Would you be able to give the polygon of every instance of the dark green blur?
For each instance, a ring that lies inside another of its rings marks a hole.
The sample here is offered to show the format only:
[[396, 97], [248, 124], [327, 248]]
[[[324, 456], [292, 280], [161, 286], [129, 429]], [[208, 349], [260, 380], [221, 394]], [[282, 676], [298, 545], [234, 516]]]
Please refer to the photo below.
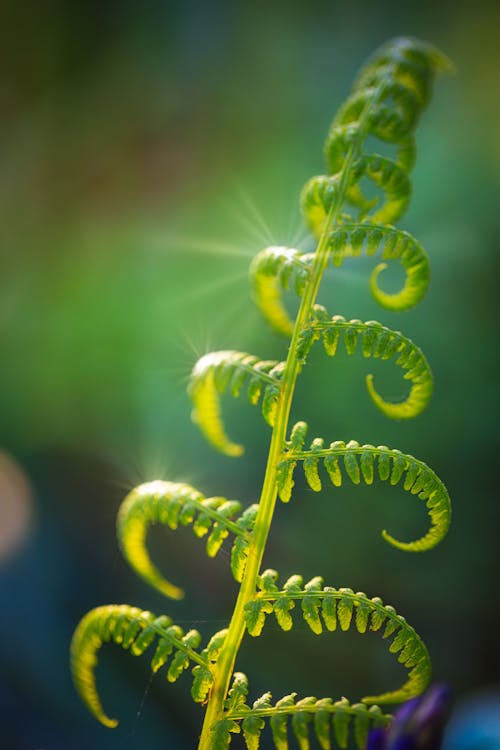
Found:
[[[251, 257], [268, 244], [311, 246], [299, 217], [298, 196], [306, 179], [323, 171], [322, 148], [329, 124], [363, 61], [385, 39], [406, 33], [435, 43], [456, 63], [456, 75], [438, 79], [434, 96], [417, 133], [418, 152], [410, 210], [398, 225], [414, 234], [431, 256], [432, 288], [419, 308], [400, 315], [378, 309], [368, 292], [369, 262], [360, 260], [328, 272], [321, 295], [331, 314], [378, 320], [409, 335], [426, 353], [435, 375], [435, 396], [425, 415], [407, 423], [389, 423], [372, 406], [363, 384], [366, 372], [373, 371], [383, 393], [402, 398], [405, 386], [396, 372], [358, 357], [328, 359], [317, 346], [301, 379], [291, 417], [308, 421], [311, 435], [394, 446], [426, 461], [448, 486], [454, 507], [452, 531], [437, 549], [418, 557], [390, 549], [380, 538], [381, 528], [408, 540], [425, 527], [423, 504], [386, 485], [314, 493], [300, 482], [290, 506], [279, 506], [265, 561], [284, 577], [296, 572], [381, 597], [408, 618], [429, 646], [437, 679], [450, 683], [459, 696], [500, 685], [499, 511], [496, 471], [500, 395], [498, 341], [500, 102], [498, 92], [500, 7], [494, 3], [176, 2], [48, 2], [35, 4], [3, 2], [0, 84], [0, 451], [32, 485], [24, 532], [0, 559], [0, 734], [5, 750], [120, 750], [194, 747], [202, 713], [190, 700], [188, 679], [170, 687], [160, 675], [150, 683], [147, 662], [111, 648], [104, 651], [97, 679], [105, 709], [122, 720], [117, 731], [102, 729], [80, 703], [69, 680], [68, 643], [77, 621], [93, 605], [124, 602], [169, 614], [185, 627], [196, 626], [206, 637], [226, 624], [236, 592], [226, 551], [209, 563], [193, 534], [154, 530], [150, 538], [157, 562], [188, 592], [182, 603], [164, 601], [139, 581], [118, 556], [113, 520], [122, 497], [137, 482], [158, 478], [190, 482], [204, 493], [257, 501], [265, 463], [270, 428], [244, 399], [223, 401], [230, 435], [247, 446], [243, 459], [217, 456], [191, 424], [185, 381], [196, 358], [208, 350], [232, 348], [275, 359], [284, 358], [287, 343], [271, 332], [252, 304], [246, 274]], [[380, 638], [347, 633], [316, 637], [301, 624], [288, 635], [268, 627], [261, 639], [245, 642], [238, 667], [248, 672], [253, 699], [265, 691], [351, 697], [395, 687], [402, 675]], [[3, 511], [0, 480], [0, 526], [12, 523]]]

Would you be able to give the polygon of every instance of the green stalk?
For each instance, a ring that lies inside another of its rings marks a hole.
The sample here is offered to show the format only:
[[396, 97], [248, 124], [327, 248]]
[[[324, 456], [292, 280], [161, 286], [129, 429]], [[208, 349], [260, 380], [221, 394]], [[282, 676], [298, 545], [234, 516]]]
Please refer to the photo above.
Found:
[[247, 564], [223, 647], [214, 669], [214, 681], [210, 693], [199, 743], [198, 750], [212, 750], [211, 730], [215, 723], [223, 718], [225, 701], [228, 692], [236, 658], [245, 630], [244, 608], [247, 603], [255, 597], [257, 580], [271, 525], [277, 498], [276, 468], [284, 449], [294, 391], [301, 364], [296, 354], [299, 335], [310, 319], [312, 310], [328, 260], [328, 241], [332, 227], [337, 223], [345, 198], [351, 166], [353, 161], [360, 151], [365, 135], [365, 127], [372, 106], [381, 93], [385, 84], [381, 84], [373, 93], [361, 117], [358, 138], [350, 145], [341, 172], [338, 191], [330, 209], [317, 247], [309, 281], [306, 286], [295, 322], [282, 381], [282, 387], [273, 430], [260, 500], [252, 540], [249, 547]]

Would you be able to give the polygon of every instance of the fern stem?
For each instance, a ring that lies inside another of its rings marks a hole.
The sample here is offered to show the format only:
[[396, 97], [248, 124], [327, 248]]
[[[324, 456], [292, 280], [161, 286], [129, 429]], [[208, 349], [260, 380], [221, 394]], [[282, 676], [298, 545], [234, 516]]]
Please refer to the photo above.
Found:
[[[293, 716], [293, 714], [304, 712], [313, 715], [319, 711], [325, 711], [325, 706], [321, 704], [314, 704], [309, 706], [305, 705], [299, 705], [273, 706], [269, 708], [252, 709], [252, 716], [258, 716], [264, 718], [272, 716]], [[354, 706], [342, 706], [343, 713], [354, 717], [359, 714], [359, 709]], [[239, 720], [243, 719], [248, 715], [248, 711], [234, 710], [230, 713], [231, 719]], [[387, 726], [391, 721], [392, 717], [380, 714], [378, 720], [381, 726]], [[334, 708], [333, 703], [330, 708]]]
[[358, 136], [351, 144], [345, 158], [339, 177], [339, 187], [328, 213], [316, 250], [310, 277], [304, 291], [292, 334], [282, 379], [282, 386], [273, 429], [258, 511], [244, 575], [221, 653], [213, 670], [214, 680], [210, 693], [199, 743], [198, 750], [212, 750], [212, 730], [216, 722], [224, 717], [224, 705], [233, 672], [236, 658], [245, 630], [245, 605], [255, 597], [259, 572], [275, 508], [277, 497], [276, 467], [284, 451], [290, 411], [296, 383], [302, 364], [296, 352], [300, 334], [310, 323], [312, 311], [329, 257], [329, 242], [331, 230], [339, 221], [348, 186], [350, 171], [353, 161], [359, 153], [366, 134], [366, 127], [372, 106], [381, 95], [385, 86], [383, 81], [372, 93], [360, 118]]
[[[168, 635], [168, 639], [173, 646], [187, 655], [192, 662], [206, 668], [207, 664], [207, 660], [204, 658], [196, 651], [190, 647], [181, 639]], [[161, 637], [165, 637], [167, 634], [165, 629], [150, 622], [149, 627], [157, 633]]]

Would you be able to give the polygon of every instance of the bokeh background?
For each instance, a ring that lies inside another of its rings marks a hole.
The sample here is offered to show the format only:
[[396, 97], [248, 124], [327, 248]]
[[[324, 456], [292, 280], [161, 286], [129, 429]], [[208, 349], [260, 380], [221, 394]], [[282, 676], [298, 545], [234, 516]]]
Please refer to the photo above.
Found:
[[[185, 384], [195, 358], [212, 349], [232, 348], [280, 359], [287, 344], [268, 330], [251, 303], [247, 267], [254, 253], [271, 243], [308, 247], [298, 208], [299, 189], [312, 174], [323, 172], [322, 145], [331, 117], [348, 92], [358, 67], [377, 45], [394, 35], [411, 34], [435, 43], [455, 61], [457, 74], [437, 81], [435, 97], [419, 128], [413, 203], [400, 225], [414, 234], [430, 253], [433, 277], [429, 294], [417, 309], [400, 315], [378, 309], [368, 293], [369, 262], [358, 261], [328, 274], [323, 292], [331, 313], [380, 321], [405, 331], [425, 350], [436, 376], [435, 398], [426, 413], [411, 423], [388, 423], [373, 407], [364, 388], [365, 360], [340, 356], [328, 362], [318, 347], [299, 385], [293, 416], [308, 420], [312, 434], [395, 446], [428, 462], [447, 484], [455, 506], [452, 532], [440, 547], [422, 556], [405, 555], [382, 543], [382, 527], [409, 539], [426, 525], [419, 502], [383, 485], [316, 494], [299, 483], [294, 501], [278, 510], [265, 561], [285, 577], [295, 572], [379, 595], [396, 606], [421, 633], [432, 654], [436, 679], [447, 681], [456, 693], [456, 711], [447, 749], [500, 747], [497, 721], [500, 714], [498, 439], [499, 117], [499, 3], [242, 2], [49, 0], [35, 4], [2, 0], [0, 90], [0, 746], [6, 750], [118, 750], [195, 747], [202, 712], [190, 702], [188, 677], [171, 687], [161, 674], [151, 680], [146, 657], [136, 659], [114, 647], [103, 649], [97, 680], [106, 709], [122, 721], [114, 732], [98, 726], [74, 694], [68, 670], [68, 647], [73, 629], [85, 610], [102, 603], [125, 602], [169, 614], [186, 628], [197, 626], [206, 637], [226, 624], [237, 589], [228, 572], [229, 545], [210, 563], [193, 535], [154, 529], [150, 537], [156, 560], [188, 593], [183, 603], [166, 603], [128, 570], [117, 550], [113, 520], [122, 497], [138, 482], [156, 478], [188, 481], [205, 493], [257, 500], [270, 434], [259, 413], [243, 400], [223, 403], [231, 435], [245, 443], [246, 455], [238, 460], [217, 456], [192, 426]], [[244, 644], [238, 666], [249, 673], [253, 698], [264, 692], [357, 696], [393, 686], [403, 676], [380, 639], [349, 634], [314, 637], [301, 625], [286, 635], [269, 626], [262, 638]], [[373, 368], [383, 391], [403, 396], [404, 386], [390, 367]]]

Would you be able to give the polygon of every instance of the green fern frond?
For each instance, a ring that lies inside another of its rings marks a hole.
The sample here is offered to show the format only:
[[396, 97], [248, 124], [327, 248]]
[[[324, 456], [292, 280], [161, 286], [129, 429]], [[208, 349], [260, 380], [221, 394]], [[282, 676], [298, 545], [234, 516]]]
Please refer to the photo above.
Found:
[[215, 723], [211, 731], [211, 741], [210, 746], [211, 750], [227, 750], [231, 742], [231, 733], [240, 733], [240, 725], [235, 720], [224, 718]]
[[[294, 626], [291, 614], [296, 602], [300, 602], [303, 618], [313, 632], [318, 635], [323, 632], [323, 625], [331, 633], [339, 628], [345, 632], [354, 624], [358, 632], [377, 631], [384, 625], [383, 638], [392, 638], [388, 651], [398, 654], [398, 661], [409, 670], [407, 682], [398, 690], [375, 696], [361, 698], [364, 703], [393, 703], [401, 702], [420, 694], [430, 681], [431, 669], [429, 654], [423, 642], [413, 628], [390, 606], [385, 606], [379, 597], [369, 598], [362, 592], [354, 592], [348, 588], [336, 588], [324, 586], [322, 577], [315, 577], [303, 586], [301, 577], [296, 575], [288, 579], [281, 590], [276, 587], [277, 573], [272, 570], [263, 572], [259, 579], [260, 592], [245, 606], [245, 621], [250, 635], [259, 637], [269, 614], [273, 613], [279, 626], [287, 632]], [[268, 586], [269, 579], [273, 579], [273, 591]]]
[[99, 650], [104, 643], [114, 642], [135, 656], [141, 655], [157, 639], [156, 649], [151, 662], [151, 671], [156, 672], [170, 660], [167, 678], [172, 683], [193, 663], [204, 669], [209, 670], [209, 661], [196, 651], [200, 643], [201, 637], [197, 630], [191, 630], [186, 633], [166, 615], [157, 617], [150, 612], [127, 605], [108, 605], [93, 609], [83, 617], [74, 633], [71, 645], [71, 667], [73, 679], [76, 689], [92, 714], [105, 726], [112, 728], [117, 726], [118, 721], [107, 716], [102, 707], [96, 687], [95, 674]]
[[205, 703], [214, 680], [213, 673], [213, 669], [223, 648], [227, 633], [227, 629], [223, 629], [215, 633], [211, 638], [205, 649], [200, 654], [201, 658], [205, 660], [206, 664], [200, 663], [193, 668], [192, 673], [194, 678], [191, 690], [191, 694], [195, 702]]
[[[370, 289], [375, 300], [386, 309], [396, 311], [409, 309], [421, 301], [428, 288], [430, 276], [428, 256], [416, 239], [407, 232], [388, 225], [376, 224], [371, 221], [361, 223], [345, 223], [331, 232], [329, 241], [332, 263], [336, 266], [340, 266], [346, 257], [359, 257], [364, 250], [368, 258], [380, 252], [383, 262], [375, 267], [370, 278]], [[378, 277], [387, 266], [386, 261], [399, 260], [406, 273], [404, 286], [396, 293], [391, 294], [383, 291], [378, 285]]]
[[264, 316], [275, 330], [284, 335], [292, 335], [294, 324], [283, 305], [281, 290], [293, 288], [298, 297], [302, 296], [305, 285], [309, 277], [314, 254], [302, 254], [297, 250], [285, 247], [268, 247], [257, 254], [250, 265], [250, 277], [252, 282], [255, 302]]
[[[361, 445], [353, 440], [347, 442], [335, 441], [325, 448], [322, 438], [315, 438], [311, 444], [309, 450], [291, 449], [284, 455], [278, 466], [277, 482], [279, 495], [283, 502], [288, 502], [292, 493], [294, 469], [298, 461], [302, 461], [305, 477], [312, 490], [319, 491], [323, 488], [318, 469], [321, 461], [334, 487], [340, 487], [345, 475], [354, 484], [364, 483], [371, 484], [377, 479], [396, 485], [402, 482], [403, 488], [425, 501], [430, 520], [430, 527], [426, 534], [419, 539], [411, 542], [401, 542], [384, 530], [381, 535], [391, 545], [401, 550], [418, 552], [430, 549], [440, 542], [447, 533], [451, 520], [451, 505], [449, 495], [444, 485], [434, 472], [423, 462], [396, 449], [391, 449], [386, 446]], [[298, 423], [302, 430], [302, 440], [304, 436], [304, 423]]]
[[[352, 93], [334, 120], [325, 146], [329, 175], [314, 177], [305, 184], [301, 199], [303, 213], [313, 235], [321, 237], [331, 207], [338, 202], [350, 204], [357, 212], [357, 216], [350, 216], [344, 209], [343, 220], [349, 222], [367, 219], [375, 223], [392, 223], [403, 214], [409, 202], [410, 192], [409, 172], [413, 166], [414, 150], [412, 135], [420, 114], [427, 104], [435, 72], [448, 68], [447, 59], [434, 48], [417, 40], [399, 38], [392, 41], [376, 54], [363, 70], [357, 80]], [[393, 159], [377, 154], [359, 153], [359, 143], [368, 133], [396, 146], [396, 155]], [[372, 183], [383, 197], [366, 198], [361, 185], [363, 178]], [[344, 165], [349, 154], [354, 156], [347, 175], [343, 173]]]
[[[220, 351], [201, 357], [191, 372], [189, 387], [193, 418], [209, 442], [227, 456], [240, 456], [244, 449], [226, 434], [219, 397], [228, 389], [236, 398], [244, 389], [251, 404], [259, 404], [272, 433], [259, 502], [242, 510], [240, 503], [221, 497], [208, 498], [188, 484], [157, 481], [140, 485], [125, 498], [118, 515], [118, 538], [125, 558], [142, 578], [168, 597], [180, 599], [184, 592], [164, 578], [150, 558], [145, 544], [149, 525], [160, 522], [171, 529], [191, 525], [195, 536], [206, 539], [207, 555], [214, 557], [230, 534], [232, 575], [241, 585], [228, 627], [214, 634], [203, 649], [197, 629], [185, 632], [166, 615], [159, 617], [126, 604], [98, 607], [85, 615], [76, 629], [70, 648], [74, 685], [91, 712], [107, 727], [118, 723], [105, 714], [97, 692], [95, 672], [100, 646], [110, 641], [138, 656], [155, 643], [151, 667], [154, 673], [167, 664], [166, 677], [173, 682], [188, 668], [193, 676], [191, 691], [194, 701], [207, 704], [198, 750], [228, 750], [234, 733], [241, 733], [247, 750], [259, 750], [263, 730], [268, 726], [277, 750], [289, 750], [289, 737], [302, 750], [308, 750], [315, 739], [323, 750], [365, 748], [370, 726], [386, 726], [391, 719], [377, 704], [401, 702], [420, 694], [430, 681], [430, 661], [426, 647], [414, 629], [392, 607], [353, 589], [327, 586], [319, 575], [306, 582], [297, 574], [280, 583], [276, 570], [261, 570], [278, 497], [285, 503], [291, 499], [296, 467], [300, 462], [308, 485], [318, 493], [322, 488], [324, 470], [336, 488], [346, 479], [354, 484], [387, 481], [424, 500], [430, 520], [428, 531], [415, 541], [401, 542], [383, 530], [383, 538], [398, 549], [413, 551], [429, 550], [445, 536], [450, 522], [450, 496], [440, 480], [422, 461], [387, 447], [339, 441], [326, 445], [321, 437], [306, 445], [307, 423], [297, 422], [290, 433], [289, 415], [295, 408], [296, 382], [313, 343], [321, 338], [327, 354], [334, 357], [340, 340], [347, 352], [392, 361], [401, 367], [410, 392], [401, 403], [386, 402], [375, 389], [371, 374], [366, 379], [368, 392], [376, 406], [387, 416], [401, 419], [417, 415], [429, 403], [433, 377], [422, 351], [405, 336], [374, 321], [347, 320], [329, 313], [316, 303], [329, 262], [338, 267], [348, 258], [379, 256], [369, 282], [375, 301], [389, 310], [406, 310], [421, 299], [429, 284], [429, 264], [424, 250], [411, 235], [390, 225], [405, 212], [411, 193], [410, 175], [415, 159], [414, 127], [428, 101], [435, 73], [450, 67], [446, 58], [432, 46], [412, 39], [395, 39], [378, 50], [361, 72], [351, 94], [334, 119], [325, 146], [326, 174], [310, 179], [301, 195], [303, 216], [318, 241], [314, 254], [285, 247], [268, 247], [256, 256], [250, 268], [256, 303], [274, 329], [290, 338], [286, 362], [265, 361], [244, 352]], [[288, 693], [275, 703], [269, 691], [250, 704], [247, 676], [233, 670], [244, 635], [259, 636], [271, 617], [284, 632], [292, 629], [298, 617], [315, 634], [355, 628], [360, 633], [379, 632], [408, 675], [400, 689], [362, 698], [360, 703]], [[379, 288], [379, 277], [390, 261], [399, 262], [406, 280], [395, 294]], [[285, 291], [291, 289], [300, 299], [296, 320], [288, 313]]]
[[233, 542], [234, 566], [240, 576], [244, 570], [246, 545], [248, 544], [248, 533], [256, 513], [257, 506], [251, 506], [236, 519], [241, 510], [241, 503], [220, 497], [205, 498], [203, 494], [187, 484], [162, 481], [158, 480], [140, 485], [130, 492], [121, 505], [117, 520], [117, 535], [124, 556], [136, 573], [152, 586], [168, 597], [179, 600], [185, 593], [165, 579], [150, 559], [145, 543], [148, 527], [155, 523], [163, 524], [174, 530], [181, 526], [191, 525], [196, 536], [201, 538], [207, 535], [206, 550], [209, 557], [215, 557], [228, 534], [232, 532], [239, 541], [235, 551]]
[[232, 691], [236, 682], [240, 697], [238, 703], [227, 708], [225, 718], [227, 722], [241, 722], [245, 743], [248, 750], [258, 750], [260, 746], [261, 733], [268, 721], [270, 725], [274, 744], [277, 750], [289, 750], [289, 724], [300, 749], [309, 750], [311, 735], [315, 738], [322, 750], [344, 749], [348, 747], [350, 738], [352, 736], [358, 749], [365, 750], [369, 728], [386, 727], [392, 719], [391, 715], [382, 713], [380, 707], [375, 705], [369, 707], [362, 703], [351, 704], [345, 697], [335, 702], [330, 698], [308, 697], [298, 700], [295, 692], [287, 695], [273, 704], [271, 692], [265, 693], [250, 706], [245, 702], [248, 691], [248, 680], [243, 673], [235, 673]]
[[228, 713], [235, 711], [246, 706], [245, 702], [248, 694], [248, 678], [243, 672], [234, 672], [231, 686], [228, 691], [227, 697], [225, 703], [225, 708]]
[[262, 414], [269, 425], [273, 425], [281, 385], [280, 380], [285, 362], [263, 361], [253, 355], [232, 351], [219, 351], [207, 354], [200, 358], [194, 367], [191, 374], [188, 391], [193, 404], [192, 419], [197, 424], [208, 441], [217, 449], [229, 456], [241, 456], [244, 450], [243, 446], [233, 443], [226, 434], [220, 413], [219, 395], [228, 388], [234, 397], [238, 397], [242, 389], [246, 388], [250, 403], [257, 404], [262, 395]]
[[235, 538], [232, 548], [231, 555], [231, 570], [234, 577], [237, 582], [242, 582], [245, 571], [250, 549], [251, 535], [255, 522], [259, 506], [256, 504], [251, 504], [242, 514], [238, 521], [238, 525], [242, 533]]
[[297, 352], [300, 361], [304, 361], [314, 341], [322, 337], [325, 350], [329, 356], [334, 356], [338, 350], [338, 341], [343, 341], [346, 353], [350, 355], [355, 354], [360, 341], [362, 354], [366, 358], [372, 357], [384, 360], [395, 359], [396, 364], [405, 371], [403, 377], [412, 383], [409, 395], [404, 401], [396, 403], [385, 401], [376, 391], [373, 384], [373, 377], [370, 373], [366, 378], [367, 389], [374, 404], [387, 416], [394, 419], [405, 419], [415, 417], [423, 411], [431, 398], [433, 387], [432, 373], [423, 352], [408, 338], [398, 331], [393, 330], [375, 321], [363, 322], [355, 319], [348, 321], [341, 315], [332, 316], [331, 320], [323, 306], [315, 305], [313, 321], [300, 333]]

